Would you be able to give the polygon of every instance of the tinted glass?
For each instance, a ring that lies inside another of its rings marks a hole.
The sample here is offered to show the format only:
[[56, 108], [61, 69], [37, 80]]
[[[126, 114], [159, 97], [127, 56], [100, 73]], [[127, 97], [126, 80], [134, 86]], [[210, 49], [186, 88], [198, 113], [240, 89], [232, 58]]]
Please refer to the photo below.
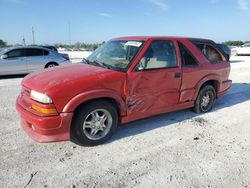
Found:
[[23, 49], [14, 49], [16, 50], [12, 50], [5, 54], [8, 55], [8, 58], [20, 57], [24, 57], [25, 55], [25, 50]]
[[28, 48], [27, 50], [26, 48], [26, 56], [43, 56], [43, 50], [41, 49], [32, 48]]
[[178, 43], [181, 55], [181, 58], [182, 66], [197, 66], [198, 64], [196, 60], [189, 50], [181, 43]]
[[45, 50], [43, 50], [43, 54], [45, 55], [49, 55], [49, 51]]
[[140, 67], [145, 70], [150, 69], [166, 68], [175, 67], [177, 66], [177, 59], [175, 47], [172, 41], [168, 41], [164, 40], [166, 41], [153, 41], [140, 61], [140, 62], [137, 66], [137, 70], [139, 66]]
[[223, 61], [223, 60], [220, 54], [214, 47], [210, 45], [206, 45], [206, 57], [207, 57], [209, 61], [214, 62], [216, 62]]
[[199, 42], [193, 42], [193, 43], [206, 57], [210, 62], [214, 63], [222, 61], [224, 61], [227, 59], [213, 46], [212, 45], [212, 44], [205, 43]]

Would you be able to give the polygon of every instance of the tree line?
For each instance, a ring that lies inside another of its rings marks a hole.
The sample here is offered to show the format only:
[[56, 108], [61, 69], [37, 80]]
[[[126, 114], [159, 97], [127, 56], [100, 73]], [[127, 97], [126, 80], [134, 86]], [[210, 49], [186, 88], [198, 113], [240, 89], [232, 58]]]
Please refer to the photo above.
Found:
[[70, 45], [66, 44], [55, 44], [54, 46], [58, 48], [72, 49], [81, 50], [88, 50], [92, 51], [99, 47], [101, 45], [105, 43], [104, 41], [101, 43], [90, 43], [92, 44], [78, 42], [74, 44]]
[[250, 41], [244, 41], [246, 42], [240, 41], [227, 41], [223, 43], [229, 46], [240, 46], [246, 43], [250, 43]]
[[0, 39], [0, 48], [7, 47], [7, 43], [4, 41]]
[[[68, 45], [70, 44], [55, 44], [54, 46], [58, 48], [72, 49], [77, 50], [89, 50], [93, 51], [94, 50], [104, 43], [105, 43], [104, 41], [101, 43], [94, 43], [90, 44], [81, 42], [77, 42], [74, 44]], [[227, 41], [223, 43], [229, 46], [240, 46], [246, 43], [250, 43], [250, 41], [242, 41], [238, 40], [240, 41]], [[16, 46], [22, 46], [21, 44], [9, 45], [4, 41], [0, 39], [0, 48]]]
[[[69, 44], [56, 44], [52, 45], [55, 46], [57, 48], [74, 49], [75, 50], [88, 50], [92, 51], [99, 47], [101, 45], [105, 43], [104, 41], [101, 43], [84, 43], [78, 42], [74, 44], [69, 45]], [[12, 45], [6, 44], [8, 43], [0, 39], [0, 48], [10, 47], [21, 46], [23, 45], [21, 44], [16, 44]]]

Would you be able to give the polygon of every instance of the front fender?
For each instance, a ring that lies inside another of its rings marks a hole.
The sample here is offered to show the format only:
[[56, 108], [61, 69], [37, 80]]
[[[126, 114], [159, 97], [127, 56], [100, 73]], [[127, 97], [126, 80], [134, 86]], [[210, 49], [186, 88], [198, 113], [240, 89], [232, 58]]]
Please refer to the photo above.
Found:
[[120, 95], [115, 91], [110, 89], [98, 89], [96, 90], [89, 91], [87, 92], [81, 93], [71, 99], [64, 107], [62, 112], [72, 112], [81, 104], [88, 101], [93, 99], [104, 98], [109, 98], [114, 99], [117, 103], [119, 107], [121, 115], [126, 115], [126, 106], [124, 101]]

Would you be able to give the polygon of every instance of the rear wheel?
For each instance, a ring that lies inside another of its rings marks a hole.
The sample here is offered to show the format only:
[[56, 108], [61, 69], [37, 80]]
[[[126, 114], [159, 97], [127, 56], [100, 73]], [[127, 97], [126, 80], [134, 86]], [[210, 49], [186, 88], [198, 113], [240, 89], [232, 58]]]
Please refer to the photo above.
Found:
[[51, 68], [57, 66], [58, 66], [58, 64], [53, 62], [49, 63], [47, 63], [45, 67], [46, 68]]
[[96, 101], [87, 104], [79, 108], [75, 113], [76, 113], [73, 121], [71, 132], [71, 137], [72, 141], [78, 144], [88, 146], [92, 146], [101, 144], [105, 142], [112, 136], [115, 131], [117, 127], [118, 121], [118, 114], [114, 106], [108, 102], [104, 101]]
[[216, 97], [216, 93], [214, 87], [210, 85], [206, 85], [201, 89], [195, 102], [194, 111], [198, 113], [203, 113], [211, 111], [215, 102]]

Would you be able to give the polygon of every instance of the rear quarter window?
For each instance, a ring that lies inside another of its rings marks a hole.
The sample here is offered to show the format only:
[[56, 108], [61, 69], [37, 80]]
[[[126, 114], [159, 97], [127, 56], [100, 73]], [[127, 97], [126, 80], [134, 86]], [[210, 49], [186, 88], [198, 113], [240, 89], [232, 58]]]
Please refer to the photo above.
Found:
[[49, 51], [45, 50], [43, 52], [45, 56], [49, 55]]
[[217, 51], [217, 48], [212, 44], [204, 42], [193, 42], [191, 41], [203, 54], [209, 61], [211, 63], [219, 63], [225, 61], [226, 61], [226, 59], [218, 49]]
[[32, 48], [28, 48], [27, 50], [26, 48], [26, 56], [43, 56], [43, 50], [41, 49]]

